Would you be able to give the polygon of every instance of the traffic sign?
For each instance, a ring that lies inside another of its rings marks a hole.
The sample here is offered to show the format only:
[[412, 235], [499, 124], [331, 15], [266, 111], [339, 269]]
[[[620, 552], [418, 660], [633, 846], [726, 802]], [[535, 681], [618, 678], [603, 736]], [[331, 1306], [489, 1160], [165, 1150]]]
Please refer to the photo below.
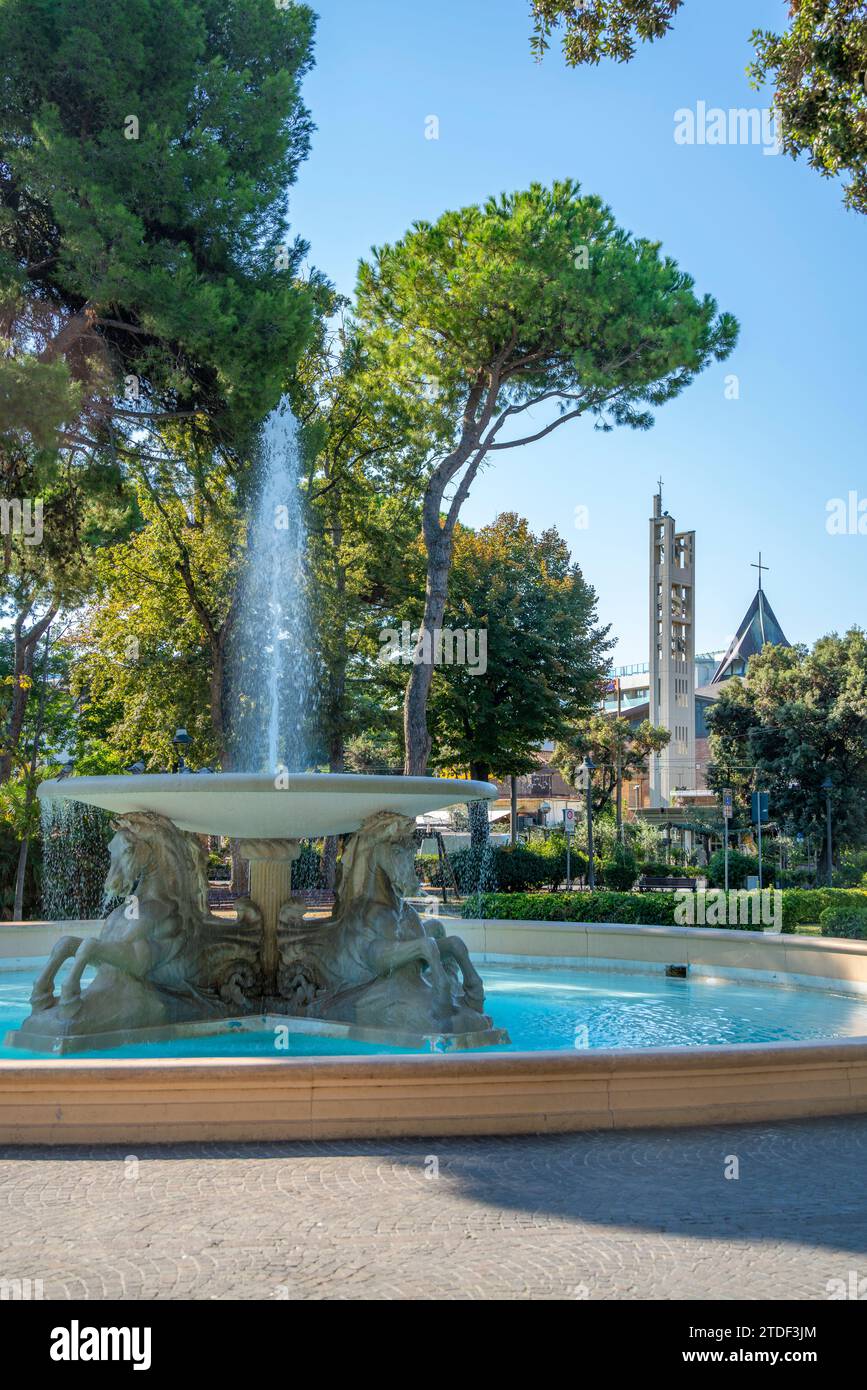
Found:
[[725, 788], [722, 793], [722, 810], [723, 816], [726, 820], [730, 820], [733, 815], [733, 793], [731, 788]]
[[576, 812], [574, 808], [566, 807], [563, 812], [564, 828], [567, 836], [571, 836], [575, 834], [576, 820]]
[[753, 824], [759, 825], [768, 821], [769, 817], [769, 794], [766, 792], [753, 792], [751, 799], [751, 820]]

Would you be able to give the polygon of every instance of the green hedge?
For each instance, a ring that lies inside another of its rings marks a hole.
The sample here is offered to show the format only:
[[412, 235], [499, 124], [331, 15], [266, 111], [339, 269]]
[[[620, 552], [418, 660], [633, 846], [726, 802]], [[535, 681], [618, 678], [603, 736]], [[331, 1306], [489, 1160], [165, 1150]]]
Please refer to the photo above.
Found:
[[610, 891], [575, 893], [540, 893], [478, 894], [468, 898], [463, 908], [464, 918], [499, 918], [510, 920], [597, 922], [616, 922], [641, 925], [674, 925], [674, 911], [678, 900], [673, 893], [634, 893]]
[[786, 889], [782, 890], [783, 902], [782, 912], [784, 930], [793, 931], [799, 925], [820, 923], [821, 914], [829, 907], [849, 905], [857, 907], [863, 905], [867, 911], [867, 889], [835, 889], [826, 887], [819, 889]]
[[[603, 890], [589, 893], [494, 893], [472, 894], [463, 906], [464, 918], [499, 918], [507, 920], [571, 921], [586, 923], [618, 923], [636, 925], [677, 925], [674, 912], [684, 896], [670, 892], [620, 892]], [[822, 912], [834, 905], [867, 912], [867, 889], [827, 889], [811, 890], [789, 889], [782, 891], [782, 932], [791, 935], [799, 925], [818, 923]], [[749, 923], [729, 923], [731, 929], [753, 930], [758, 928]], [[693, 916], [698, 926], [698, 912]]]
[[821, 936], [862, 940], [867, 939], [867, 908], [852, 903], [829, 905], [820, 915]]

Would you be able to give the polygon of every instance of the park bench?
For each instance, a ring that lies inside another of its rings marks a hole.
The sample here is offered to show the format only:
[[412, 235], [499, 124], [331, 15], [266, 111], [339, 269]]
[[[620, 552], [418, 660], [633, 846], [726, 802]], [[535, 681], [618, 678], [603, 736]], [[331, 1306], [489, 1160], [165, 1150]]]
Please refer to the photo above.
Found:
[[668, 876], [642, 875], [639, 880], [639, 892], [660, 891], [694, 890], [696, 886], [696, 880], [689, 876]]

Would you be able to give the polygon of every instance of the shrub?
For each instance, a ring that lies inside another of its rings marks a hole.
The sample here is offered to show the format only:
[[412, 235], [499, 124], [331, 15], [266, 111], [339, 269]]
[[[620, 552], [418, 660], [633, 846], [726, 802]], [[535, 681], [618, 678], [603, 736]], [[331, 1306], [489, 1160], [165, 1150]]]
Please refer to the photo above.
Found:
[[302, 843], [301, 852], [292, 865], [292, 888], [299, 891], [310, 891], [322, 889], [324, 885], [321, 869], [321, 842], [306, 841]]
[[[628, 925], [653, 925], [668, 926], [681, 925], [675, 914], [685, 895], [667, 891], [643, 893], [601, 890], [593, 892], [556, 894], [548, 893], [475, 894], [468, 898], [463, 907], [463, 918], [500, 918], [505, 920], [568, 921], [579, 923], [616, 923]], [[760, 928], [751, 920], [739, 921], [740, 912], [733, 910], [729, 913], [730, 921], [725, 929], [754, 931]], [[718, 928], [717, 922], [699, 923], [699, 911], [692, 913], [697, 930]], [[782, 931], [790, 933], [794, 930], [783, 921]]]
[[851, 903], [830, 905], [820, 913], [819, 920], [822, 936], [855, 939], [867, 939], [867, 904], [863, 907]]
[[673, 893], [625, 893], [601, 890], [587, 893], [541, 893], [477, 894], [467, 899], [463, 909], [464, 918], [475, 917], [546, 921], [605, 922], [645, 925], [674, 925], [674, 915], [677, 899]]
[[792, 930], [799, 925], [819, 923], [823, 911], [830, 907], [849, 905], [867, 910], [867, 891], [860, 889], [835, 889], [831, 888], [809, 889], [794, 888], [783, 890], [783, 918], [784, 930]]
[[626, 892], [632, 889], [638, 876], [638, 866], [635, 856], [629, 848], [621, 844], [617, 844], [610, 858], [603, 863], [603, 876], [605, 886], [616, 891]]
[[[547, 877], [542, 881], [555, 891], [567, 881], [567, 842], [564, 834], [556, 833], [546, 839], [532, 842], [529, 850], [543, 860], [548, 870]], [[569, 869], [573, 880], [583, 876], [587, 869], [587, 858], [580, 854], [573, 845], [569, 857]]]
[[[758, 876], [758, 858], [735, 851], [729, 851], [728, 887], [734, 889], [741, 889], [747, 887], [747, 878], [752, 875]], [[714, 852], [709, 861], [707, 874], [709, 885], [716, 887], [725, 887], [725, 853], [722, 849]], [[774, 875], [773, 863], [763, 860], [762, 871], [762, 886], [767, 887], [773, 883]]]
[[[481, 891], [515, 893], [548, 886], [555, 890], [566, 880], [566, 854], [565, 839], [552, 837], [546, 844], [539, 843], [532, 848], [522, 845], [463, 849], [452, 852], [449, 857], [461, 894], [477, 893], [480, 888], [480, 878], [484, 877]], [[437, 855], [419, 855], [415, 861], [421, 877], [435, 887], [442, 887], [442, 875]], [[571, 871], [574, 879], [586, 874], [586, 858], [573, 850], [571, 856]]]
[[435, 854], [417, 854], [415, 860], [415, 869], [420, 881], [435, 887], [442, 887], [439, 857]]

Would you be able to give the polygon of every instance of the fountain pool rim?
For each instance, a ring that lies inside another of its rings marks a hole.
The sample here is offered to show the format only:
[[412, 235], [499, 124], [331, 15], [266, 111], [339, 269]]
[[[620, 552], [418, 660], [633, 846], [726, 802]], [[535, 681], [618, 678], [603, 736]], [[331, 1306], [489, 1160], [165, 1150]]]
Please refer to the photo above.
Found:
[[[219, 1141], [349, 1140], [458, 1135], [559, 1133], [584, 1130], [754, 1122], [867, 1112], [867, 1037], [824, 1040], [558, 1052], [484, 1052], [371, 1057], [235, 1058], [0, 1061], [0, 1143], [44, 1145]], [[531, 958], [614, 961], [663, 970], [665, 961], [685, 961], [698, 970], [777, 982], [798, 974], [867, 996], [867, 943], [711, 929], [491, 921], [461, 923], [474, 955]], [[13, 928], [9, 953], [19, 955], [26, 927]]]
[[411, 818], [469, 800], [494, 800], [500, 793], [492, 783], [459, 779], [336, 773], [267, 774], [230, 772], [226, 773], [164, 773], [77, 777], [44, 781], [37, 792], [41, 802], [70, 801], [95, 806], [115, 814], [150, 811], [163, 815], [184, 831], [241, 838], [302, 839], [356, 832], [367, 817], [380, 811], [393, 811]]

